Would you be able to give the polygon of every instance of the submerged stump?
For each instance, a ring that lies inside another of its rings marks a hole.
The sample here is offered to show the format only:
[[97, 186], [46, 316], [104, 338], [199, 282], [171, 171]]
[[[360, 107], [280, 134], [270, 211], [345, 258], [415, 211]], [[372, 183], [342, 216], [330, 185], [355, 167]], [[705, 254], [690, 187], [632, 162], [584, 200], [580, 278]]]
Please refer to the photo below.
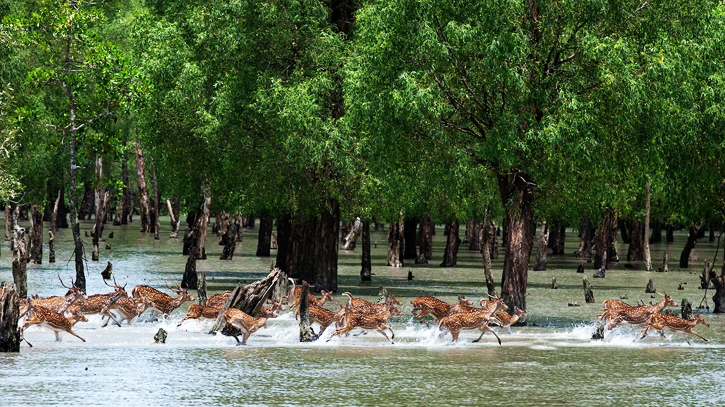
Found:
[[21, 333], [18, 327], [18, 321], [20, 317], [20, 303], [18, 293], [14, 284], [5, 284], [0, 290], [0, 353], [15, 352], [20, 352]]
[[653, 280], [650, 278], [647, 284], [645, 291], [647, 293], [656, 293], [656, 289], [654, 285]]
[[682, 299], [681, 304], [681, 318], [687, 320], [691, 320], [693, 319], [692, 314], [692, 303], [690, 302], [686, 299]]
[[585, 295], [585, 302], [588, 303], [594, 303], [595, 301], [593, 292], [591, 288], [591, 285], [588, 280], [585, 275], [585, 277], [583, 277], [583, 284]]
[[312, 341], [309, 318], [309, 284], [303, 280], [300, 301], [299, 312], [300, 312], [299, 316], [300, 320], [299, 324], [300, 330], [300, 342], [310, 342]]

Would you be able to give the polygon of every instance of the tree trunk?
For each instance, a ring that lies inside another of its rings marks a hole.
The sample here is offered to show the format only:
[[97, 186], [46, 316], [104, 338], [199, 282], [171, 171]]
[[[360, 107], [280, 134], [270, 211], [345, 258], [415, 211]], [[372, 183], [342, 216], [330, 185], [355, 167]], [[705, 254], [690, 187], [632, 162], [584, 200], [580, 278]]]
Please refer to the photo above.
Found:
[[674, 242], [674, 227], [670, 226], [667, 226], [666, 229], [666, 241], [667, 243], [671, 243]]
[[592, 251], [592, 241], [595, 236], [595, 232], [594, 227], [589, 219], [585, 218], [582, 218], [580, 224], [580, 229], [579, 233], [580, 241], [580, 245], [578, 249], [574, 252], [574, 256], [576, 257], [588, 259], [592, 257], [591, 253]]
[[371, 275], [371, 256], [370, 233], [370, 222], [366, 221], [362, 223], [362, 249], [361, 272], [360, 271], [361, 282], [369, 282], [372, 280]]
[[546, 271], [546, 260], [548, 248], [548, 241], [550, 232], [546, 226], [546, 220], [542, 221], [538, 242], [537, 249], [536, 264], [533, 269], [535, 271]]
[[613, 247], [612, 243], [613, 235], [616, 233], [614, 229], [617, 221], [616, 215], [609, 211], [604, 217], [600, 226], [595, 233], [595, 255], [593, 261], [594, 270], [602, 268], [609, 269], [610, 267], [610, 262], [613, 257]]
[[160, 195], [158, 187], [156, 174], [154, 165], [152, 162], [151, 167], [154, 192], [154, 203], [153, 207], [154, 213], [154, 223], [153, 227], [154, 237], [155, 241], [160, 239]]
[[471, 225], [472, 230], [470, 234], [469, 241], [469, 250], [474, 251], [481, 252], [481, 239], [480, 241], [481, 234], [481, 230], [483, 226], [483, 222], [473, 221]]
[[490, 251], [491, 247], [490, 243], [492, 235], [495, 240], [495, 227], [490, 218], [490, 203], [489, 201], [485, 214], [483, 226], [480, 230], [480, 241], [484, 243], [480, 245], [483, 258], [484, 272], [487, 287], [487, 291], [490, 296], [498, 296], [495, 283], [492, 274], [492, 260]]
[[[103, 189], [103, 194], [98, 203], [97, 203], [95, 224], [93, 230], [93, 244], [92, 261], [99, 261], [99, 243], [104, 229], [103, 224], [103, 220], [106, 216], [105, 210], [106, 206], [105, 204], [109, 199], [110, 192], [107, 187]], [[99, 189], [99, 195], [100, 193], [100, 187]]]
[[715, 239], [715, 222], [710, 222], [709, 227], [709, 235], [708, 240], [709, 242], [713, 242]]
[[148, 233], [150, 230], [150, 217], [149, 202], [148, 189], [145, 180], [145, 164], [142, 150], [139, 141], [135, 140], [135, 149], [137, 169], [137, 178], [139, 198], [139, 203], [141, 214], [141, 233]]
[[55, 232], [57, 229], [56, 224], [59, 205], [61, 198], [61, 190], [58, 190], [56, 199], [53, 208], [50, 219], [49, 226], [49, 263], [55, 263], [56, 259], [55, 242]]
[[725, 313], [725, 255], [723, 258], [723, 263], [719, 277], [714, 270], [714, 267], [710, 269], [709, 276], [710, 280], [713, 284], [715, 288], [715, 293], [712, 298], [714, 305], [714, 313]]
[[489, 240], [488, 240], [490, 256], [491, 256], [491, 260], [496, 260], [499, 256], [499, 246], [497, 240], [497, 233], [501, 230], [497, 228], [494, 220], [490, 219], [491, 226], [491, 231], [489, 234]]
[[431, 216], [426, 216], [421, 222], [418, 239], [420, 248], [418, 257], [416, 260], [416, 264], [427, 264], [432, 258], [433, 233], [435, 226], [430, 217]]
[[349, 222], [345, 221], [341, 221], [340, 229], [341, 237], [341, 242], [344, 244], [349, 233], [351, 229], [351, 226]]
[[100, 230], [101, 231], [102, 220], [101, 218], [103, 201], [102, 192], [102, 187], [101, 183], [102, 177], [102, 157], [98, 154], [96, 155], [95, 172], [96, 187], [94, 193], [95, 219], [94, 226], [92, 229], [92, 261], [99, 261], [99, 243], [101, 236]]
[[630, 226], [628, 222], [620, 218], [618, 221], [618, 226], [621, 232], [621, 234], [622, 240], [624, 244], [630, 244], [630, 233], [629, 226]]
[[[18, 292], [18, 295], [23, 298], [28, 298], [27, 287], [27, 265], [28, 261], [27, 246], [25, 235], [25, 230], [18, 225], [16, 220], [14, 218], [13, 235], [13, 250], [12, 267], [13, 279]], [[17, 216], [17, 207], [15, 216]]]
[[95, 190], [92, 186], [92, 182], [88, 180], [83, 183], [84, 189], [84, 194], [83, 199], [81, 203], [81, 207], [78, 213], [78, 218], [81, 220], [90, 220], [95, 206]]
[[342, 246], [342, 250], [354, 250], [356, 246], [358, 238], [361, 232], [361, 228], [362, 224], [359, 218], [355, 220], [346, 237], [344, 240], [344, 245]]
[[248, 229], [253, 229], [255, 226], [255, 218], [253, 215], [252, 217], [246, 218], [245, 222], [244, 227]]
[[336, 292], [338, 287], [337, 277], [338, 267], [338, 252], [340, 221], [340, 210], [338, 202], [334, 199], [329, 199], [327, 207], [323, 207], [320, 224], [319, 245], [319, 255], [316, 262], [315, 291], [319, 292], [322, 290]]
[[552, 249], [552, 255], [564, 255], [565, 239], [565, 225], [557, 223], [552, 223], [549, 227], [550, 233], [549, 238], [548, 247]]
[[661, 243], [662, 237], [662, 224], [659, 222], [653, 222], [652, 225], [652, 233], [650, 238], [649, 241], [650, 244], [655, 243]]
[[36, 264], [42, 264], [43, 233], [43, 214], [40, 210], [39, 206], [34, 203], [31, 207], [32, 228], [29, 239], [30, 239], [29, 260]]
[[4, 284], [0, 289], [0, 353], [15, 353], [20, 352], [21, 332], [17, 325], [20, 318], [20, 297], [14, 284]]
[[199, 277], [198, 283], [197, 294], [198, 304], [202, 306], [206, 305], [208, 299], [207, 295], [206, 280], [206, 272], [202, 272]]
[[644, 242], [644, 249], [645, 271], [652, 271], [651, 258], [650, 250], [649, 245], [649, 236], [650, 214], [650, 184], [649, 180], [646, 184], [646, 199], [645, 212], [644, 235], [643, 244]]
[[10, 206], [7, 202], [5, 205], [5, 241], [10, 241], [12, 237], [10, 230], [11, 218], [11, 213]]
[[176, 197], [171, 199], [175, 200], [174, 201], [173, 205], [170, 199], [166, 201], [168, 210], [170, 215], [171, 229], [170, 238], [178, 238], [178, 231], [180, 220], [180, 216], [179, 199], [180, 198]]
[[395, 267], [403, 267], [403, 250], [402, 245], [403, 233], [401, 233], [401, 222], [392, 222], [389, 224], [388, 243], [388, 252], [386, 266]]
[[630, 241], [629, 248], [627, 256], [627, 261], [640, 261], [644, 260], [644, 247], [645, 235], [644, 226], [643, 222], [637, 221], [630, 221]]
[[232, 260], [234, 252], [236, 248], [237, 238], [237, 234], [241, 232], [241, 224], [238, 223], [238, 218], [234, 217], [234, 222], [229, 223], [230, 218], [227, 214], [227, 224], [223, 235], [221, 241], [224, 247], [221, 255], [219, 260]]
[[200, 231], [198, 243], [199, 244], [198, 259], [203, 260], [207, 260], [207, 254], [205, 248], [206, 239], [209, 220], [209, 215], [211, 200], [211, 198], [205, 195], [202, 208], [202, 215], [200, 227]]
[[198, 289], [198, 277], [196, 271], [196, 261], [199, 257], [200, 253], [200, 243], [201, 227], [203, 216], [201, 211], [198, 210], [194, 215], [190, 215], [186, 220], [190, 222], [184, 237], [184, 244], [185, 250], [189, 256], [186, 263], [184, 274], [182, 278], [181, 287], [189, 289]]
[[503, 205], [505, 209], [504, 226], [507, 232], [505, 257], [502, 278], [502, 285], [501, 296], [512, 311], [516, 305], [522, 310], [526, 310], [526, 296], [529, 260], [533, 243], [532, 217], [533, 213], [532, 207], [533, 195], [527, 182], [529, 176], [522, 174], [517, 173], [508, 175], [498, 175], [498, 183]]
[[271, 240], [273, 227], [273, 220], [269, 218], [265, 217], [260, 217], [260, 224], [258, 236], [258, 242], [256, 254], [257, 257], [270, 257], [271, 244]]
[[454, 218], [452, 221], [447, 224], [447, 238], [443, 261], [439, 267], [457, 267], [457, 255], [461, 240], [459, 237], [459, 220]]
[[312, 341], [310, 329], [309, 312], [309, 285], [306, 281], [302, 281], [302, 288], [299, 309], [299, 316], [300, 320], [299, 324], [300, 330], [300, 342], [310, 342]]
[[289, 275], [289, 251], [291, 242], [290, 240], [292, 229], [292, 220], [291, 215], [286, 213], [277, 218], [277, 242], [278, 246], [276, 259], [275, 263], [275, 267], [288, 272]]
[[697, 239], [698, 232], [702, 225], [696, 224], [692, 224], [690, 227], [687, 241], [681, 253], [680, 260], [679, 264], [680, 268], [688, 268], [689, 260], [691, 251], [695, 247]]
[[128, 211], [129, 194], [130, 192], [128, 187], [129, 183], [127, 159], [125, 156], [122, 159], [122, 179], [123, 181], [122, 194], [119, 200], [116, 213], [113, 221], [113, 225], [118, 226], [128, 223], [127, 219]]

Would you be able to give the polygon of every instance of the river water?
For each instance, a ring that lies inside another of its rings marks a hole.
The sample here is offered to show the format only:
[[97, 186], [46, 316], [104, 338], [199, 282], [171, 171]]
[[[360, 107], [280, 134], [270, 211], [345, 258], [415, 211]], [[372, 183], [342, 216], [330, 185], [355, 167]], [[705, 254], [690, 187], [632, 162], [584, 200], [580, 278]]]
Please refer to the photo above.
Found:
[[[581, 274], [574, 272], [580, 260], [569, 256], [549, 257], [548, 271], [529, 273], [528, 326], [500, 332], [501, 347], [489, 333], [478, 343], [471, 343], [479, 334], [465, 330], [457, 343], [410, 317], [411, 299], [428, 292], [452, 303], [458, 293], [476, 299], [484, 295], [481, 256], [461, 245], [458, 268], [439, 268], [444, 242], [441, 229], [435, 239], [434, 261], [428, 266], [385, 267], [386, 232], [373, 232], [373, 285], [359, 284], [359, 250], [340, 253], [340, 292], [347, 291], [369, 300], [376, 300], [381, 284], [403, 301], [406, 316], [393, 318], [394, 345], [376, 332], [325, 341], [333, 331], [329, 329], [318, 342], [300, 344], [294, 318], [286, 312], [249, 338], [248, 346], [237, 346], [234, 338], [207, 335], [211, 322], [187, 321], [177, 328], [188, 302], [166, 320], [103, 328], [97, 315], [73, 328], [87, 343], [62, 332], [58, 343], [51, 331], [32, 326], [25, 333], [33, 348], [23, 345], [19, 354], [0, 354], [0, 406], [59, 405], [306, 405], [419, 405], [424, 403], [482, 405], [724, 405], [725, 397], [721, 381], [725, 373], [725, 316], [705, 314], [710, 327], [698, 326], [696, 330], [711, 342], [692, 337], [690, 346], [677, 332], [664, 339], [654, 332], [643, 340], [634, 340], [639, 328], [618, 328], [599, 341], [591, 339], [596, 315], [601, 312], [601, 300], [626, 296], [630, 303], [656, 301], [643, 291], [649, 278], [653, 279], [658, 290], [670, 293], [678, 303], [685, 297], [698, 306], [703, 296], [698, 277], [704, 260], [714, 257], [715, 243], [698, 241], [698, 261], [691, 262], [689, 270], [679, 270], [676, 261], [670, 262], [670, 273], [650, 273], [625, 267], [624, 260], [614, 266], [605, 279], [592, 279], [591, 264], [586, 264], [588, 278], [594, 285], [596, 304], [584, 304]], [[147, 284], [161, 288], [179, 282], [184, 266], [180, 240], [168, 239], [168, 227], [162, 224], [162, 240], [139, 234], [137, 222], [127, 227], [106, 226], [106, 235], [113, 230], [115, 237], [101, 244], [101, 262], [88, 262], [88, 293], [109, 292], [99, 275], [107, 261], [112, 261], [117, 282], [131, 286]], [[207, 271], [210, 294], [265, 276], [273, 259], [255, 257], [257, 229], [244, 230], [244, 240], [232, 261], [218, 261], [221, 250], [212, 234], [207, 242], [208, 260], [198, 262], [199, 271]], [[46, 245], [43, 266], [28, 266], [29, 292], [45, 296], [65, 294], [55, 275], [59, 274], [67, 281], [74, 275], [69, 230], [59, 231], [57, 264], [48, 265]], [[666, 249], [671, 259], [678, 258], [686, 236], [677, 233], [675, 243], [652, 245], [652, 257], [657, 265]], [[0, 255], [0, 281], [12, 281], [7, 241]], [[160, 327], [168, 331], [167, 344], [154, 344], [153, 337]], [[574, 251], [579, 241], [571, 230], [567, 236], [567, 254]], [[501, 258], [494, 263], [495, 278], [500, 280]], [[550, 290], [551, 277], [557, 277], [559, 290]], [[626, 245], [619, 243], [620, 258], [626, 259]], [[413, 282], [406, 281], [409, 269], [415, 274]], [[92, 225], [86, 221], [81, 230], [89, 230]], [[580, 306], [568, 307], [575, 300]]]

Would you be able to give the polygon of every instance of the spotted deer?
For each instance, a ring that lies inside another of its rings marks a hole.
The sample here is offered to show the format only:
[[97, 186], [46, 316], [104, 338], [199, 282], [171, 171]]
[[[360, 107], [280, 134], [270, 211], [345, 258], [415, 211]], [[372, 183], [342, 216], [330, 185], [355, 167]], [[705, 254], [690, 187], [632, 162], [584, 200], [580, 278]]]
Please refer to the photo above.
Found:
[[[437, 323], [440, 319], [449, 314], [452, 306], [451, 305], [432, 296], [425, 295], [415, 298], [412, 302], [413, 308], [411, 312], [419, 322], [424, 324], [428, 327], [430, 325], [421, 318], [426, 315], [431, 315]], [[468, 300], [465, 296], [459, 295], [458, 298], [458, 304], [468, 306], [473, 305], [472, 301]], [[415, 314], [417, 310], [419, 313]]]
[[[329, 342], [334, 336], [348, 333], [357, 327], [366, 330], [375, 330], [379, 332], [392, 343], [395, 335], [388, 323], [389, 318], [392, 314], [392, 309], [396, 306], [389, 302], [388, 310], [382, 313], [376, 313], [358, 312], [350, 311], [350, 306], [346, 306], [347, 311], [344, 312], [343, 323], [343, 327], [334, 332], [327, 341]], [[392, 333], [389, 339], [384, 330], [388, 330]]]
[[678, 306], [669, 294], [659, 294], [664, 297], [658, 303], [651, 305], [645, 305], [634, 307], [628, 307], [616, 309], [610, 309], [605, 311], [604, 316], [607, 320], [604, 330], [609, 330], [623, 323], [635, 325], [639, 325], [647, 323], [651, 315], [659, 313], [665, 308], [669, 306]]
[[[308, 294], [308, 301], [309, 305], [323, 306], [326, 302], [333, 299], [332, 292], [321, 290], [321, 298], [317, 298], [314, 294]], [[302, 292], [302, 288], [298, 286], [292, 290], [293, 301], [289, 308], [290, 310], [294, 308], [299, 306], [301, 299]], [[288, 298], [287, 296], [282, 299]]]
[[[144, 300], [140, 298], [128, 297], [118, 298], [118, 300], [110, 306], [109, 310], [117, 311], [122, 317], [120, 322], [127, 321], [127, 325], [130, 325], [133, 318], [137, 317], [143, 313], [146, 308], [146, 304]], [[103, 326], [104, 327], [112, 320], [108, 318]]]
[[494, 320], [490, 321], [502, 327], [507, 329], [508, 333], [511, 334], [511, 326], [519, 321], [523, 321], [528, 316], [525, 312], [516, 306], [515, 306], [513, 315], [509, 315], [506, 311], [497, 311], [494, 315]]
[[[667, 338], [664, 332], [664, 328], [668, 328], [673, 331], [677, 331], [696, 336], [709, 343], [708, 339], [707, 339], [693, 331], [693, 329], [696, 325], [701, 324], [709, 327], [700, 314], [696, 314], [695, 319], [690, 321], [674, 316], [658, 313], [651, 315], [647, 323], [647, 326], [642, 330], [640, 339], [644, 339], [647, 335], [649, 329], [652, 328], [656, 329], [662, 337]], [[691, 345], [689, 338], [685, 336], [687, 343]]]
[[341, 303], [340, 308], [337, 312], [333, 312], [321, 307], [313, 305], [309, 307], [309, 324], [317, 323], [321, 326], [319, 331], [316, 335], [310, 326], [312, 334], [319, 338], [330, 325], [334, 323], [339, 326], [347, 309]]
[[458, 338], [461, 330], [481, 330], [481, 334], [474, 342], [479, 342], [485, 332], [491, 332], [495, 336], [500, 346], [501, 343], [500, 338], [488, 325], [488, 323], [494, 313], [498, 311], [504, 311], [509, 308], [503, 303], [503, 299], [500, 298], [495, 301], [491, 302], [482, 299], [479, 304], [486, 304], [486, 307], [469, 312], [461, 312], [446, 316], [440, 320], [438, 326], [441, 331], [447, 331], [451, 333], [454, 343]]
[[67, 312], [71, 313], [79, 312], [85, 315], [99, 314], [109, 318], [109, 321], [112, 320], [120, 327], [120, 323], [116, 320], [114, 315], [110, 311], [111, 306], [121, 298], [127, 297], [127, 294], [123, 288], [120, 287], [112, 293], [91, 295], [87, 299], [79, 301], [73, 304], [68, 308]]
[[71, 316], [67, 318], [61, 314], [41, 306], [36, 306], [31, 304], [29, 308], [30, 316], [26, 319], [22, 329], [23, 331], [28, 327], [32, 325], [39, 325], [54, 330], [56, 341], [60, 341], [59, 331], [67, 332], [85, 342], [87, 341], [72, 330], [73, 325], [80, 321], [87, 321], [86, 317], [78, 311], [71, 312]]
[[373, 305], [373, 303], [362, 299], [356, 298], [354, 298], [350, 292], [345, 292], [341, 294], [348, 297], [348, 306], [355, 308], [356, 307], [368, 307]]
[[231, 297], [232, 291], [225, 291], [222, 293], [216, 294], [207, 299], [205, 306], [212, 308], [217, 308], [221, 309], [225, 305], [226, 301]]
[[174, 298], [149, 286], [145, 285], [137, 286], [132, 289], [132, 296], [134, 297], [143, 299], [147, 305], [147, 307], [155, 310], [162, 314], [166, 318], [178, 307], [185, 302], [194, 301], [194, 298], [190, 295], [186, 289], [181, 289], [180, 285], [177, 285], [177, 288], [170, 288], [167, 283], [167, 288], [175, 292], [179, 297]]
[[608, 319], [611, 310], [624, 308], [628, 308], [633, 307], [630, 305], [622, 301], [614, 299], [606, 299], [602, 304], [604, 311], [603, 313], [597, 316], [597, 321], [604, 319]]
[[[266, 322], [268, 318], [277, 318], [276, 306], [271, 307], [262, 307], [259, 312], [257, 317], [253, 317], [236, 308], [229, 308], [222, 313], [222, 316], [226, 323], [241, 331], [242, 336], [242, 340], [240, 343], [238, 336], [233, 334], [232, 336], [237, 340], [237, 344], [245, 344], [250, 336], [259, 329], [263, 327], [266, 328]], [[280, 307], [282, 305], [278, 303]]]
[[[69, 306], [76, 302], [87, 298], [81, 289], [73, 285], [73, 281], [71, 279], [71, 286], [66, 286], [58, 274], [61, 285], [70, 291], [64, 296], [55, 296], [44, 298], [37, 297], [30, 300], [33, 305], [42, 307], [53, 311], [62, 314], [67, 310]], [[29, 305], [28, 300], [21, 300], [20, 315], [25, 314]]]

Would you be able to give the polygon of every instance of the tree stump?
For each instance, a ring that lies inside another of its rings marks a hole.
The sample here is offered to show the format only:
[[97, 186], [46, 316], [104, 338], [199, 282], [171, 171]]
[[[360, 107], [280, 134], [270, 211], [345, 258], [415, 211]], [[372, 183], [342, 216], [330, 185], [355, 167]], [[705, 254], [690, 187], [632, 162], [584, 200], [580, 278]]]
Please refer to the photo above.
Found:
[[25, 298], [27, 297], [27, 269], [28, 257], [26, 249], [25, 229], [21, 228], [15, 223], [13, 230], [13, 252], [12, 269], [13, 277], [18, 296]]
[[168, 335], [166, 331], [162, 328], [159, 328], [158, 332], [155, 334], [154, 339], [155, 343], [160, 343], [164, 344], [166, 340]]
[[652, 279], [649, 279], [645, 291], [647, 293], [656, 293], [656, 289], [655, 287]]
[[663, 265], [656, 270], [658, 272], [668, 272], [668, 254], [669, 253], [665, 252], [663, 258]]
[[584, 273], [585, 271], [584, 266], [585, 265], [581, 264], [577, 267], [577, 273]]
[[18, 293], [14, 284], [4, 284], [0, 292], [0, 353], [16, 352], [20, 352], [21, 333], [18, 327], [18, 321], [20, 317], [20, 302]]
[[205, 306], [207, 301], [206, 278], [206, 272], [202, 272], [199, 279], [198, 284], [197, 292], [198, 298], [198, 304], [202, 306]]
[[681, 318], [685, 319], [686, 320], [691, 320], [693, 319], [692, 314], [692, 303], [690, 302], [686, 299], [682, 299], [681, 304]]
[[551, 289], [558, 289], [558, 286], [556, 277], [554, 277], [553, 276], [552, 281]]
[[303, 281], [300, 301], [299, 312], [300, 324], [299, 322], [300, 332], [300, 342], [310, 342], [312, 341], [309, 318], [309, 284], [305, 281]]
[[388, 301], [388, 293], [386, 288], [382, 286], [380, 286], [379, 289], [379, 294], [378, 303], [381, 304], [387, 301]]
[[588, 303], [594, 303], [595, 301], [593, 292], [591, 288], [591, 286], [588, 280], [585, 275], [585, 277], [583, 277], [583, 284], [585, 295], [585, 302]]

